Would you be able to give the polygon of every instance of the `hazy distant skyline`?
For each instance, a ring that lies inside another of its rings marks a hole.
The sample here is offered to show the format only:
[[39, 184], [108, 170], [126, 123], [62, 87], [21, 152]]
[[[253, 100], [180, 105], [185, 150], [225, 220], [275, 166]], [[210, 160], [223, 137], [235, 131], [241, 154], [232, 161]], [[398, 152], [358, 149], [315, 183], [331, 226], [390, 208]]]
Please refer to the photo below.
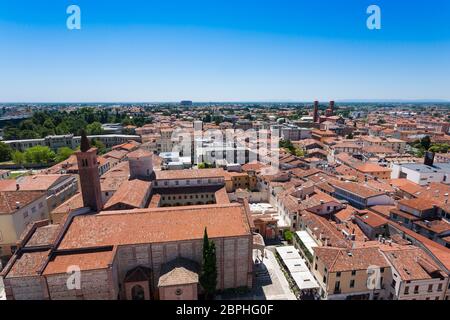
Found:
[[[148, 0], [110, 1], [102, 0], [42, 1], [2, 0], [0, 6], [0, 102], [174, 102], [187, 99], [199, 102], [219, 101], [232, 102], [286, 102], [342, 100], [362, 101], [401, 100], [450, 100], [450, 1], [389, 0], [307, 1], [276, 0], [156, 1]], [[378, 4], [382, 11], [382, 29], [373, 31], [366, 29], [366, 8], [371, 4]], [[66, 9], [71, 3], [81, 7], [82, 29], [69, 31], [66, 27]]]

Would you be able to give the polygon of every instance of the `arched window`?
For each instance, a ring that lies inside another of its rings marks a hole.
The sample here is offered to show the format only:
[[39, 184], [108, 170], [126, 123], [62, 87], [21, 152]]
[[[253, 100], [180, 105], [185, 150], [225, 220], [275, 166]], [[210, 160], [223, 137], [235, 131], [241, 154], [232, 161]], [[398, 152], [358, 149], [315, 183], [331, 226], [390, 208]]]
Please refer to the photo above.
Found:
[[135, 285], [132, 289], [132, 293], [131, 291], [132, 296], [132, 300], [145, 300], [145, 293], [143, 287], [139, 285]]

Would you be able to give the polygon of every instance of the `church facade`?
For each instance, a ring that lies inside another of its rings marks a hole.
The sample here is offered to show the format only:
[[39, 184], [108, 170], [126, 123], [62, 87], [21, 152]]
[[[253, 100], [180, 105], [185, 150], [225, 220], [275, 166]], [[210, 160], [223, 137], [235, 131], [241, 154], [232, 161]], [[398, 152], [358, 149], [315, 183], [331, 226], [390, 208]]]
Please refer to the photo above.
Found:
[[253, 269], [252, 255], [253, 249], [253, 228], [248, 204], [244, 201], [240, 203], [219, 202], [212, 204], [169, 207], [147, 207], [124, 210], [104, 211], [99, 195], [99, 181], [92, 175], [96, 170], [95, 150], [82, 141], [82, 148], [77, 154], [79, 164], [84, 207], [70, 211], [65, 218], [57, 224], [52, 224], [48, 221], [40, 221], [28, 226], [18, 244], [18, 249], [2, 272], [7, 299], [112, 299], [145, 300], [155, 299], [186, 300], [197, 299], [203, 291], [199, 282], [202, 260], [203, 235], [206, 228], [209, 238], [216, 244], [217, 272], [217, 291], [232, 288], [252, 287]]

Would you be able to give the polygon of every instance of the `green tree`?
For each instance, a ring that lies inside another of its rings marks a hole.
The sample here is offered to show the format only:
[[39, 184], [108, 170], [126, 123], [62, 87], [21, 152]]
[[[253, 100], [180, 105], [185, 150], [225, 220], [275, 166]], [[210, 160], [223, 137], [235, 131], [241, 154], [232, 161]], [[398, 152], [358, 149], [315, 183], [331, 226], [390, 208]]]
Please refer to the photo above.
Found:
[[5, 143], [1, 142], [0, 143], [0, 162], [10, 161], [12, 156], [13, 151], [9, 145]]
[[431, 144], [431, 140], [429, 136], [427, 136], [423, 137], [420, 141], [420, 145], [426, 150], [428, 150], [430, 148]]
[[20, 139], [20, 135], [21, 131], [16, 127], [10, 126], [6, 126], [3, 133], [3, 138], [6, 140], [13, 140]]
[[74, 152], [71, 148], [66, 147], [62, 147], [58, 149], [56, 156], [56, 161], [59, 162], [63, 161], [70, 157]]
[[67, 134], [71, 133], [70, 129], [66, 122], [62, 121], [64, 122], [62, 122], [56, 126], [55, 131], [56, 134], [61, 135]]
[[444, 143], [442, 144], [434, 144], [429, 148], [429, 152], [430, 151], [437, 153], [447, 153], [450, 148], [450, 146], [448, 144]]
[[212, 118], [210, 114], [208, 114], [201, 120], [206, 123], [210, 123], [212, 120]]
[[206, 227], [204, 231], [203, 246], [203, 260], [201, 272], [199, 279], [201, 285], [205, 293], [205, 298], [208, 299], [212, 298], [216, 290], [217, 284], [217, 273], [216, 256], [216, 252], [215, 243], [209, 240]]
[[35, 130], [23, 129], [25, 130], [20, 130], [19, 135], [19, 139], [36, 139], [40, 138], [39, 132], [36, 128]]
[[299, 148], [295, 148], [294, 151], [294, 155], [298, 157], [304, 157], [305, 155], [305, 151]]
[[28, 120], [24, 120], [20, 123], [19, 128], [21, 130], [37, 131], [37, 126], [35, 124], [32, 119], [26, 119]]
[[[297, 151], [297, 150], [290, 140], [287, 140], [281, 139], [279, 143], [279, 145], [280, 147], [285, 149], [289, 151], [290, 154], [296, 155]], [[297, 153], [301, 154], [301, 152], [300, 151]], [[304, 156], [304, 154], [302, 155]]]
[[51, 118], [48, 118], [44, 121], [43, 126], [48, 129], [53, 130], [55, 129], [55, 126]]
[[92, 141], [90, 141], [90, 143], [92, 147], [96, 147], [98, 150], [97, 149], [98, 154], [102, 154], [106, 153], [107, 150], [103, 142], [99, 141], [101, 140], [92, 139]]
[[12, 161], [16, 164], [21, 165], [25, 163], [25, 158], [23, 153], [19, 151], [13, 151], [11, 157], [12, 157]]
[[289, 230], [285, 230], [283, 234], [285, 240], [289, 242], [287, 243], [292, 243], [293, 235], [293, 233]]
[[122, 126], [124, 126], [133, 125], [133, 121], [132, 118], [128, 117], [127, 117], [121, 121]]
[[213, 165], [205, 162], [201, 162], [203, 163], [200, 163], [197, 165], [198, 169], [204, 169], [213, 168]]
[[103, 131], [102, 124], [99, 122], [94, 122], [92, 123], [87, 125], [86, 127], [86, 131], [87, 135], [100, 135], [102, 134], [104, 130]]
[[55, 159], [55, 154], [49, 147], [45, 146], [36, 146], [29, 148], [25, 151], [24, 155], [26, 163], [39, 164], [43, 164], [53, 162]]

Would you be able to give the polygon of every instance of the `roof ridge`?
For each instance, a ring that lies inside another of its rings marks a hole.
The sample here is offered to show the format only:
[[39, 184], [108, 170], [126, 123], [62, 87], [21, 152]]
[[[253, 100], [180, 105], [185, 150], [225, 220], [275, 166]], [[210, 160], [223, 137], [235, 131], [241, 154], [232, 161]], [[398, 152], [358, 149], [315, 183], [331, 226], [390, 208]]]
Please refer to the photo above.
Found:
[[144, 208], [137, 208], [125, 210], [109, 210], [101, 211], [98, 215], [103, 215], [136, 214], [141, 214], [150, 212], [161, 211], [170, 211], [179, 210], [188, 211], [195, 210], [201, 208], [209, 208], [213, 207], [218, 208], [234, 207], [238, 207], [242, 204], [238, 203], [219, 203], [221, 204], [198, 205], [185, 206], [171, 207], [166, 207]]

